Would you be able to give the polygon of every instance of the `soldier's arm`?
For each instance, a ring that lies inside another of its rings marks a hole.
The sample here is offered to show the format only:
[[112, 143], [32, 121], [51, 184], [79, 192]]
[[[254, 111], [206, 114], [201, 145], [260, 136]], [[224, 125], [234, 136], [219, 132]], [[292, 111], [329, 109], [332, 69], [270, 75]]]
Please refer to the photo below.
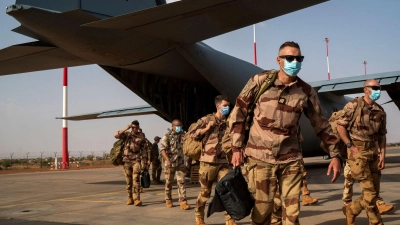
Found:
[[323, 116], [318, 98], [316, 93], [314, 89], [312, 89], [308, 97], [307, 104], [304, 112], [306, 116], [310, 121], [313, 127], [315, 132], [322, 142], [329, 148], [330, 156], [333, 158], [339, 156], [339, 151], [336, 144], [339, 140], [337, 138], [334, 134], [328, 120]]
[[254, 99], [262, 83], [265, 79], [266, 74], [261, 76], [256, 74], [255, 76], [251, 77], [239, 95], [236, 100], [235, 106], [232, 111], [229, 117], [229, 131], [232, 135], [232, 151], [236, 152], [240, 151], [242, 146], [245, 134], [245, 120], [247, 116], [248, 109], [250, 108], [254, 101]]
[[[336, 120], [337, 126], [337, 130], [340, 137], [342, 141], [346, 144], [352, 141], [351, 140], [348, 130], [348, 126], [350, 126], [349, 122], [351, 121], [354, 115], [357, 106], [357, 102], [353, 101], [348, 103], [347, 103], [341, 112], [341, 114], [337, 121]], [[354, 153], [358, 152], [358, 149], [354, 145], [350, 147], [350, 150]]]
[[380, 127], [378, 134], [378, 150], [380, 154], [380, 156], [379, 169], [381, 170], [385, 168], [385, 164], [386, 148], [386, 136], [387, 132], [386, 125], [386, 114], [385, 114]]
[[168, 138], [166, 134], [162, 139], [161, 142], [161, 148], [160, 152], [162, 156], [166, 162], [169, 168], [172, 165], [170, 160], [166, 152], [169, 148]]
[[119, 130], [118, 131], [114, 133], [114, 137], [118, 139], [122, 139], [125, 138], [125, 132], [131, 128], [131, 125], [130, 124], [128, 125], [124, 128], [125, 129]]
[[203, 136], [210, 128], [209, 124], [207, 124], [207, 121], [205, 117], [201, 118], [197, 121], [196, 127], [190, 135], [193, 139], [201, 139]]

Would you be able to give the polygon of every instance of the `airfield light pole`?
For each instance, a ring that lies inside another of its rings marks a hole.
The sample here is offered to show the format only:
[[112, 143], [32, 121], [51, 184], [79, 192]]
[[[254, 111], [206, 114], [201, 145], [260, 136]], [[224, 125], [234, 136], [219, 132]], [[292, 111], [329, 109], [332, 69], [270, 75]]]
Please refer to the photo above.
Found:
[[253, 31], [254, 43], [254, 64], [257, 65], [257, 58], [256, 43], [256, 27], [254, 23], [253, 27]]
[[330, 76], [329, 63], [328, 50], [328, 46], [329, 38], [325, 38], [326, 45], [326, 49], [327, 63], [328, 76], [328, 80], [330, 80]]
[[[63, 119], [62, 138], [62, 169], [68, 169], [69, 160], [68, 153], [68, 137], [67, 120]], [[68, 70], [67, 68], [63, 68], [63, 117], [67, 117], [67, 108], [68, 110], [67, 103], [67, 86], [68, 74]]]
[[364, 66], [364, 72], [366, 76], [366, 66], [367, 62], [365, 61], [363, 62]]

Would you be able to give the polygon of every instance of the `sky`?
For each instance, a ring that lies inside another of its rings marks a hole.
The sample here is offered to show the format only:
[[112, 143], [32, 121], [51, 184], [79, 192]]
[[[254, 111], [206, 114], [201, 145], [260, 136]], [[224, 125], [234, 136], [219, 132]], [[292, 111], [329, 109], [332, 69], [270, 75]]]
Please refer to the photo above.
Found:
[[[334, 0], [256, 24], [256, 29], [258, 66], [265, 69], [278, 69], [275, 61], [279, 46], [286, 41], [294, 41], [300, 44], [302, 53], [305, 57], [299, 76], [306, 81], [327, 80], [326, 47], [324, 39], [329, 38], [329, 56], [331, 79], [365, 74], [363, 61], [367, 61], [367, 74], [395, 71], [400, 71], [398, 50], [400, 49], [400, 16], [398, 12], [400, 1], [396, 0], [377, 1], [373, 0]], [[54, 118], [62, 115], [62, 69], [51, 70], [4, 76], [0, 76], [0, 158], [9, 158], [12, 153], [14, 158], [39, 157], [42, 152], [44, 156], [61, 156], [61, 143], [62, 121]], [[69, 68], [68, 97], [68, 116], [148, 104], [96, 65]], [[68, 122], [70, 155], [75, 156], [95, 154], [100, 156], [110, 150], [115, 140], [112, 133], [122, 129], [134, 119], [138, 119], [148, 139], [152, 141], [154, 136], [163, 136], [171, 125], [156, 115], [71, 122]], [[203, 41], [217, 50], [249, 62], [253, 63], [253, 27], [250, 26]], [[0, 9], [4, 10], [0, 14], [0, 49], [34, 40], [11, 31], [20, 25], [16, 20], [5, 13], [6, 6], [13, 4], [15, 0], [0, 0]], [[388, 142], [400, 142], [400, 122], [397, 118], [400, 114], [399, 110], [392, 102], [383, 106], [388, 115]], [[378, 103], [383, 103], [391, 99], [384, 91]]]

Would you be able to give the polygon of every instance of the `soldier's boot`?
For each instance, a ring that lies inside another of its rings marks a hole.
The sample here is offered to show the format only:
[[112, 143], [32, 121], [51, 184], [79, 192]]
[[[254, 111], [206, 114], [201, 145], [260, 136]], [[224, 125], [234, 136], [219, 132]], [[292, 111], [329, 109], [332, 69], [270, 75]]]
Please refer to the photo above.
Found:
[[386, 205], [382, 198], [378, 198], [376, 202], [377, 207], [380, 213], [381, 214], [383, 214], [391, 211], [395, 208], [394, 207], [393, 205]]
[[281, 218], [278, 218], [273, 215], [271, 217], [271, 225], [281, 225], [282, 223], [281, 222]]
[[226, 221], [226, 225], [237, 225], [235, 221], [236, 220], [230, 219]]
[[204, 220], [204, 218], [200, 217], [196, 217], [196, 225], [205, 225]]
[[180, 209], [185, 210], [191, 209], [190, 208], [190, 206], [186, 203], [180, 203]]
[[345, 213], [346, 219], [346, 225], [355, 225], [355, 221], [356, 215], [353, 214], [350, 208], [350, 205], [352, 204], [346, 204], [348, 205], [344, 205], [346, 206], [342, 208], [344, 215]]
[[134, 200], [134, 205], [137, 206], [141, 206], [142, 205], [142, 201], [137, 199], [138, 200]]
[[305, 206], [314, 204], [318, 203], [318, 199], [312, 198], [309, 194], [307, 195], [303, 195], [302, 198], [302, 205]]
[[130, 198], [129, 196], [126, 204], [128, 205], [132, 205], [134, 202], [133, 198], [132, 197], [131, 195]]
[[172, 208], [173, 206], [173, 204], [171, 200], [166, 200], [166, 207], [168, 208]]

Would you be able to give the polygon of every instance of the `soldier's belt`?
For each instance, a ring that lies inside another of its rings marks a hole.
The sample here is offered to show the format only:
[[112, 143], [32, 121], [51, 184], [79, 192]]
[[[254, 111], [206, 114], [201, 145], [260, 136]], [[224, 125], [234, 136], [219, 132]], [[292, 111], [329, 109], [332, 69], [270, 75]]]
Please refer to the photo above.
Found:
[[365, 148], [363, 149], [368, 149], [375, 148], [375, 142], [371, 142], [357, 141], [352, 141], [355, 146], [359, 146]]

